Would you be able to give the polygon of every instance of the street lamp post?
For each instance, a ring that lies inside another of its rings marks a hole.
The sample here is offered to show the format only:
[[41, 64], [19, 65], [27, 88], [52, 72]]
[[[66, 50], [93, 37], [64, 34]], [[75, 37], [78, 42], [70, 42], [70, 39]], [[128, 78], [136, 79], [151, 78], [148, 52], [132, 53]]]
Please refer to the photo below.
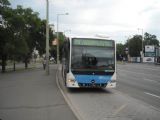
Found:
[[142, 36], [142, 47], [141, 58], [141, 62], [143, 62], [143, 38], [144, 40], [143, 29], [142, 28], [138, 28], [138, 30], [141, 30], [142, 34], [141, 32]]
[[64, 13], [66, 14], [57, 14], [57, 64], [61, 63], [59, 61], [59, 32], [58, 34], [59, 31], [58, 29], [59, 25], [58, 27], [59, 22], [58, 24], [59, 20], [59, 16], [62, 15], [68, 15], [68, 13]]
[[50, 1], [46, 0], [46, 74], [49, 75], [49, 23], [48, 25], [49, 21], [48, 23], [49, 19], [49, 2]]
[[126, 39], [127, 37], [126, 43], [127, 47], [125, 48], [125, 52], [127, 56], [127, 61], [130, 62], [129, 47], [129, 43], [128, 45], [130, 39], [132, 38], [132, 35], [128, 35], [130, 36], [125, 36]]

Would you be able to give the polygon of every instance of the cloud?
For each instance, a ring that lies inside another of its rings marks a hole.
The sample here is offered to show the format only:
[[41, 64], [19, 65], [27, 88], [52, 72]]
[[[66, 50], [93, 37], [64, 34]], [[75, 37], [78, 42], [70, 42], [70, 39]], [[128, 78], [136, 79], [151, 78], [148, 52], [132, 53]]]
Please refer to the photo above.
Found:
[[[49, 0], [50, 6], [50, 22], [55, 24], [56, 26], [56, 18], [58, 13], [64, 13], [68, 12], [70, 14], [67, 16], [60, 16], [59, 23], [59, 31], [63, 31], [67, 29], [71, 29], [74, 34], [82, 34], [89, 35], [98, 33], [107, 34], [105, 35], [110, 36], [113, 38], [121, 41], [124, 40], [125, 36], [136, 34], [138, 32], [137, 28], [142, 28], [147, 32], [151, 30], [152, 34], [156, 34], [159, 38], [160, 34], [160, 29], [156, 26], [159, 26], [158, 22], [160, 21], [160, 16], [159, 18], [160, 10], [160, 1], [158, 0]], [[45, 18], [45, 9], [46, 5], [45, 0], [15, 0], [11, 2], [15, 5], [16, 4], [21, 4], [25, 6], [26, 7], [30, 7], [39, 12], [41, 18]]]

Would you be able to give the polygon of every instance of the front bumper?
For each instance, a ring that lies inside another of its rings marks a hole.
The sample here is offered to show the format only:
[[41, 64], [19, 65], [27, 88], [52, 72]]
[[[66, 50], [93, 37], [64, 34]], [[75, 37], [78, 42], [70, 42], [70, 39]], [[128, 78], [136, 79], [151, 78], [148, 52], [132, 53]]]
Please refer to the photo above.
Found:
[[98, 83], [93, 83], [95, 84], [91, 83], [80, 83], [74, 82], [76, 83], [67, 82], [66, 86], [69, 88], [115, 88], [116, 86], [116, 82], [100, 83], [102, 84]]

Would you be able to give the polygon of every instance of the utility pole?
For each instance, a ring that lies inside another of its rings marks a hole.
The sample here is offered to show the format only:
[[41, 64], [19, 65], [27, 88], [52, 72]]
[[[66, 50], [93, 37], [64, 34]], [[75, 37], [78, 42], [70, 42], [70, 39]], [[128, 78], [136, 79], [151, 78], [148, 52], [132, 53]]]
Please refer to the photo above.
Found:
[[141, 32], [142, 36], [142, 47], [141, 58], [141, 62], [143, 62], [143, 41], [144, 37], [143, 30], [142, 28], [138, 28], [138, 30], [141, 30], [142, 34]]
[[49, 23], [48, 25], [49, 21], [48, 23], [49, 19], [49, 2], [50, 1], [46, 0], [46, 74], [49, 75]]
[[59, 34], [58, 31], [59, 33], [58, 28], [59, 15], [57, 13], [57, 64], [59, 64]]

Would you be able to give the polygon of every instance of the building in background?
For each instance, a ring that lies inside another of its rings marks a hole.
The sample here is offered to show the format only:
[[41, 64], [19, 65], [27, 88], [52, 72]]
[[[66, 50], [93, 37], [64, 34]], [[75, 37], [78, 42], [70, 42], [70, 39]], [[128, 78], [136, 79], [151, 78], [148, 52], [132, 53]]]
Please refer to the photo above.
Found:
[[159, 46], [155, 48], [155, 62], [156, 64], [160, 64], [160, 47]]
[[147, 45], [146, 44], [145, 49], [143, 60], [144, 63], [154, 63], [156, 59], [155, 56], [156, 58], [156, 53], [155, 46], [153, 45]]

